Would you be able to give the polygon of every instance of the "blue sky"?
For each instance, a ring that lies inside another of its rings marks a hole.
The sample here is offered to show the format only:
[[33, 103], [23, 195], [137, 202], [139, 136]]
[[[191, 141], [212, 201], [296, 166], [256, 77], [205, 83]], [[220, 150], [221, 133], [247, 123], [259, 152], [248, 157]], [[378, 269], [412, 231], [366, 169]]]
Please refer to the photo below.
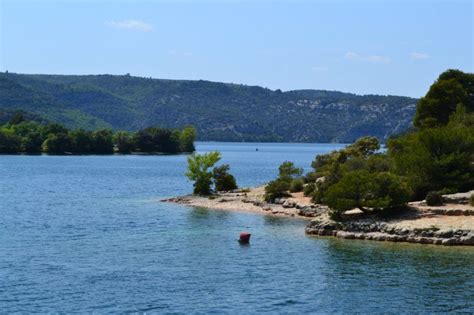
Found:
[[0, 0], [0, 70], [25, 73], [88, 74], [110, 73], [172, 79], [199, 79], [247, 84], [285, 90], [306, 88], [336, 90], [364, 94], [389, 94], [419, 97], [425, 94], [429, 86], [442, 71], [452, 67], [473, 73], [474, 15], [473, 1], [450, 0], [446, 1], [407, 0], [403, 1], [267, 1], [263, 0], [245, 1], [50, 1]]

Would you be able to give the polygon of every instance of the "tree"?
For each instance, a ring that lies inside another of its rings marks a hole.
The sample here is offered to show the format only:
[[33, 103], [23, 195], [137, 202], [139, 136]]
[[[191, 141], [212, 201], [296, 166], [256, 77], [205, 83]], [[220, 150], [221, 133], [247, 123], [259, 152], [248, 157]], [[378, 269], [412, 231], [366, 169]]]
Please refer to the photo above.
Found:
[[112, 137], [113, 135], [112, 131], [106, 129], [102, 129], [102, 130], [95, 131], [93, 134], [93, 151], [94, 153], [103, 154], [108, 154], [113, 153], [113, 144]]
[[67, 134], [69, 130], [63, 126], [59, 124], [53, 123], [55, 124], [49, 124], [42, 127], [40, 131], [41, 135], [42, 138], [45, 139], [51, 134]]
[[326, 201], [329, 207], [335, 212], [340, 215], [347, 210], [358, 208], [364, 212], [370, 212], [376, 210], [386, 210], [405, 206], [409, 200], [410, 192], [408, 185], [404, 182], [402, 178], [388, 172], [372, 173], [364, 170], [346, 173], [339, 182], [329, 187], [326, 196]]
[[462, 105], [470, 112], [474, 111], [474, 74], [464, 73], [458, 70], [448, 70], [441, 74], [436, 82], [430, 88], [426, 95], [418, 102], [416, 114], [414, 121], [415, 126], [421, 128], [429, 128], [442, 126], [448, 123], [450, 115], [455, 112], [457, 106]]
[[154, 148], [153, 138], [150, 132], [150, 128], [145, 128], [147, 129], [142, 129], [135, 133], [133, 137], [133, 141], [135, 145], [136, 149], [140, 150], [142, 152], [153, 152]]
[[78, 129], [70, 132], [69, 135], [71, 139], [71, 151], [75, 153], [91, 153], [95, 148], [95, 141], [92, 132], [86, 131], [82, 129]]
[[474, 129], [461, 125], [449, 125], [438, 128], [425, 129], [415, 133], [411, 133], [388, 141], [388, 154], [392, 164], [392, 171], [397, 174], [406, 177], [414, 192], [413, 199], [422, 200], [429, 191], [459, 192], [474, 188], [474, 166], [473, 162], [474, 152]]
[[303, 172], [303, 168], [296, 168], [293, 162], [288, 161], [284, 161], [279, 167], [279, 179], [283, 180], [284, 181], [290, 182], [294, 179], [302, 176]]
[[194, 152], [195, 150], [194, 142], [196, 138], [197, 133], [195, 128], [191, 126], [187, 126], [181, 131], [180, 138], [180, 148], [182, 152]]
[[18, 153], [21, 149], [21, 138], [19, 137], [11, 131], [10, 130], [0, 129], [0, 153]]
[[72, 144], [72, 142], [70, 138], [67, 134], [63, 133], [59, 133], [57, 134], [50, 134], [47, 139], [43, 142], [42, 146], [43, 152], [51, 154], [65, 154], [66, 152], [70, 152]]
[[119, 131], [114, 135], [113, 140], [117, 148], [117, 152], [125, 154], [134, 151], [135, 147], [135, 145], [132, 137], [128, 132], [124, 131]]
[[221, 159], [221, 155], [218, 151], [214, 151], [204, 154], [193, 154], [188, 157], [188, 169], [185, 175], [191, 180], [194, 181], [194, 188], [193, 193], [199, 195], [209, 195], [211, 192], [212, 177], [213, 173], [208, 170], [212, 167]]
[[40, 153], [42, 150], [42, 146], [43, 140], [39, 132], [34, 132], [27, 134], [23, 139], [22, 144], [23, 150], [28, 153]]
[[230, 166], [227, 164], [225, 164], [220, 166], [213, 169], [213, 177], [216, 191], [230, 191], [238, 188], [234, 176], [229, 173]]
[[376, 153], [380, 148], [380, 144], [377, 138], [369, 136], [365, 136], [358, 139], [352, 144], [346, 147], [344, 150], [349, 157], [367, 157]]

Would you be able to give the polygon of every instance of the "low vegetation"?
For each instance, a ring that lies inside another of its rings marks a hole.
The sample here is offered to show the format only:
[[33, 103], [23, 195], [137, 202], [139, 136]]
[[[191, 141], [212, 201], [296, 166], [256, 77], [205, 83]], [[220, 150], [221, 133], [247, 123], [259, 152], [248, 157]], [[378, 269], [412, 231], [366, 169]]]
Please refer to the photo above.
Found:
[[229, 173], [230, 167], [228, 164], [225, 164], [220, 166], [213, 169], [213, 178], [215, 185], [215, 190], [218, 191], [231, 191], [238, 188], [234, 176]]
[[140, 130], [135, 133], [123, 131], [114, 132], [107, 129], [102, 129], [95, 131], [88, 131], [81, 129], [70, 130], [60, 124], [42, 124], [32, 121], [26, 120], [22, 114], [15, 114], [8, 123], [0, 126], [0, 153], [16, 154], [21, 153], [35, 154], [39, 153], [56, 154], [112, 154], [116, 152], [124, 154], [137, 152], [144, 153], [170, 153], [193, 152], [196, 133], [194, 127], [186, 127], [182, 130], [151, 127]]
[[207, 195], [211, 195], [213, 191], [229, 191], [237, 188], [237, 184], [235, 179], [229, 172], [229, 165], [225, 164], [211, 169], [221, 158], [221, 152], [213, 151], [205, 154], [193, 154], [188, 157], [188, 168], [185, 175], [191, 180], [194, 181], [193, 186], [193, 194], [206, 196]]
[[362, 137], [344, 149], [317, 156], [312, 163], [313, 170], [303, 177], [301, 172], [294, 172], [290, 180], [281, 175], [281, 170], [295, 168], [291, 162], [285, 162], [280, 168], [280, 176], [266, 186], [266, 200], [271, 201], [278, 197], [287, 196], [292, 187], [291, 182], [300, 178], [305, 180], [304, 194], [311, 197], [314, 202], [328, 205], [332, 210], [332, 217], [339, 220], [346, 210], [357, 208], [366, 213], [382, 213], [404, 208], [408, 201], [426, 199], [428, 205], [442, 205], [441, 194], [467, 191], [474, 188], [474, 75], [455, 70], [448, 70], [440, 75], [438, 79], [430, 88], [426, 96], [420, 100], [414, 121], [415, 129], [390, 139], [386, 142], [386, 150], [382, 150], [379, 141], [374, 137]]
[[300, 183], [302, 180], [303, 169], [295, 167], [294, 163], [289, 161], [284, 161], [279, 167], [279, 174], [278, 178], [268, 184], [265, 188], [265, 197], [266, 201], [273, 202], [277, 198], [288, 196], [288, 192], [293, 186], [293, 190], [301, 191], [302, 187], [302, 182], [300, 186]]
[[427, 205], [430, 206], [439, 206], [443, 205], [443, 198], [441, 194], [437, 192], [433, 191], [427, 194], [425, 200]]

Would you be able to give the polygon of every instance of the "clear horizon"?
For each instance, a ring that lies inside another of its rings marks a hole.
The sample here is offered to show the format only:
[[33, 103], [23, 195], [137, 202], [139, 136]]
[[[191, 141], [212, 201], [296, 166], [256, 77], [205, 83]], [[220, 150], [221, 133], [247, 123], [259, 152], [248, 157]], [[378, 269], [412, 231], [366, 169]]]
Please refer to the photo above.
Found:
[[224, 2], [208, 1], [121, 1], [115, 2], [69, 1], [17, 1], [5, 0], [0, 4], [1, 30], [0, 53], [0, 70], [19, 73], [85, 75], [90, 74], [113, 74], [176, 80], [201, 80], [259, 86], [284, 90], [312, 89], [338, 91], [357, 94], [373, 94], [421, 97], [440, 73], [451, 68], [473, 73], [473, 1], [387, 1], [383, 3], [372, 1], [295, 1], [228, 1]]

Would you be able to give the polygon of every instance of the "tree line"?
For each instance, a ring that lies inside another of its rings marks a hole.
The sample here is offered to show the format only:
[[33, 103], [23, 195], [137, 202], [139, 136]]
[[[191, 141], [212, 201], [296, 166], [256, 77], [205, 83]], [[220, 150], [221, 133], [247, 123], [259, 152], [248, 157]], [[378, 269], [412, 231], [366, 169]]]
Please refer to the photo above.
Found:
[[286, 196], [293, 191], [302, 191], [316, 203], [326, 204], [332, 209], [331, 216], [338, 221], [346, 210], [357, 208], [367, 213], [390, 213], [404, 208], [409, 201], [426, 199], [428, 203], [433, 199], [441, 200], [442, 194], [466, 191], [474, 188], [474, 74], [453, 70], [442, 73], [426, 94], [418, 103], [413, 130], [389, 139], [386, 144], [387, 151], [381, 153], [379, 141], [373, 137], [362, 137], [344, 149], [317, 156], [312, 163], [313, 171], [305, 174], [291, 162], [287, 161], [280, 166], [278, 178], [270, 182], [265, 189], [267, 202]]
[[33, 121], [25, 120], [22, 114], [17, 114], [6, 124], [0, 126], [0, 153], [15, 154], [23, 153], [30, 154], [46, 153], [51, 154], [110, 154], [119, 153], [123, 154], [138, 153], [172, 153], [195, 152], [194, 142], [196, 138], [196, 130], [191, 125], [180, 130], [155, 127], [150, 127], [134, 132], [120, 131], [116, 132], [106, 129], [91, 131], [80, 129], [71, 130], [59, 124], [40, 124]]

